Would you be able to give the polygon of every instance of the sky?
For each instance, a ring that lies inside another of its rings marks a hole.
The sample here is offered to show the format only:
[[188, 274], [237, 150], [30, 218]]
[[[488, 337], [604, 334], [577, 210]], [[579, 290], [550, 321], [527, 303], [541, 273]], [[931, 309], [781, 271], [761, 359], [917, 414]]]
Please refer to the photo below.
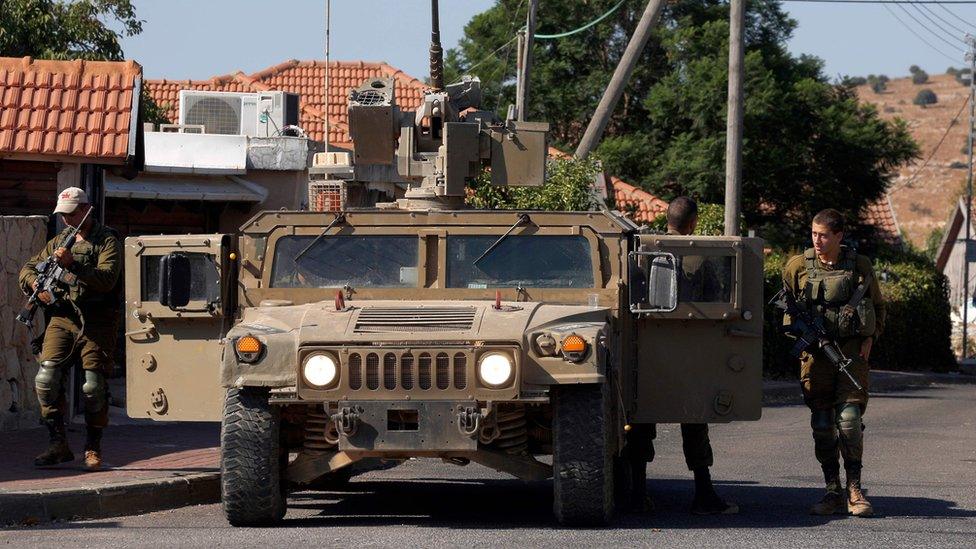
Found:
[[[133, 0], [138, 16], [145, 21], [143, 34], [122, 39], [125, 55], [143, 65], [146, 78], [204, 79], [241, 70], [249, 74], [290, 59], [324, 59], [325, 0]], [[952, 15], [940, 6], [857, 4], [842, 5], [787, 2], [784, 7], [800, 24], [788, 46], [793, 54], [809, 53], [823, 59], [828, 76], [847, 75], [886, 74], [892, 77], [907, 75], [909, 66], [916, 64], [932, 74], [942, 73], [949, 65], [964, 66], [962, 30], [976, 31], [976, 4], [947, 6]], [[426, 77], [430, 3], [426, 0], [331, 0], [331, 57], [336, 60], [384, 61], [418, 78]], [[445, 49], [456, 45], [469, 18], [493, 5], [495, 0], [441, 0], [440, 17], [441, 40]], [[546, 0], [540, 0], [540, 17], [544, 17]], [[912, 30], [926, 40], [928, 45], [912, 34]], [[905, 24], [899, 22], [889, 10], [893, 11]]]

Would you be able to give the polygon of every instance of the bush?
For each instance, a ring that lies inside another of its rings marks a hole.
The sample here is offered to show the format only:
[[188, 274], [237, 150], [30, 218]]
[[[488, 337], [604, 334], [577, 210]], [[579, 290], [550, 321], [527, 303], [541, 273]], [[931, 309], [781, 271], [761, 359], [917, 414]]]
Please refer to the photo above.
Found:
[[936, 104], [938, 100], [936, 95], [931, 89], [925, 88], [927, 89], [920, 90], [914, 99], [912, 104], [918, 105], [923, 107], [927, 105]]
[[846, 87], [855, 87], [867, 84], [868, 82], [867, 78], [858, 76], [847, 76], [842, 78], [840, 84]]
[[921, 68], [917, 65], [911, 65], [909, 69], [910, 74], [914, 75], [915, 74], [919, 72], [922, 72]]
[[867, 77], [867, 82], [871, 88], [874, 92], [879, 94], [887, 89], [886, 85], [889, 80], [886, 75], [874, 75], [872, 74]]
[[[490, 182], [490, 173], [486, 170], [475, 180], [470, 183], [470, 192], [465, 202], [479, 209], [514, 209], [560, 211], [583, 211], [595, 209], [595, 197], [592, 190], [595, 176], [600, 172], [600, 164], [593, 156], [584, 159], [564, 158], [551, 158], [547, 161], [546, 180], [544, 185], [533, 187], [503, 187], [493, 186]], [[613, 208], [612, 199], [609, 207]]]
[[959, 70], [954, 67], [951, 66], [946, 69], [945, 73], [954, 77], [958, 75], [959, 74]]
[[[886, 303], [887, 317], [885, 330], [872, 350], [871, 367], [895, 370], [924, 370], [947, 371], [955, 367], [955, 358], [950, 347], [951, 322], [948, 295], [948, 279], [935, 269], [934, 265], [918, 254], [910, 252], [888, 252], [886, 258], [875, 263], [875, 274], [881, 278], [881, 289]], [[788, 355], [794, 342], [781, 333], [782, 313], [773, 306], [767, 305], [764, 311], [763, 366], [765, 376], [772, 378], [797, 378], [799, 369], [798, 361]], [[765, 300], [770, 299], [782, 286], [782, 269], [788, 259], [797, 253], [773, 252], [766, 257], [764, 268], [764, 282]]]
[[924, 71], [920, 70], [912, 74], [912, 82], [916, 85], [920, 85], [926, 83], [929, 79], [929, 75]]
[[[965, 162], [958, 161], [954, 161], [949, 165], [950, 169], [965, 169], [967, 166]], [[968, 153], [968, 145], [964, 152]]]

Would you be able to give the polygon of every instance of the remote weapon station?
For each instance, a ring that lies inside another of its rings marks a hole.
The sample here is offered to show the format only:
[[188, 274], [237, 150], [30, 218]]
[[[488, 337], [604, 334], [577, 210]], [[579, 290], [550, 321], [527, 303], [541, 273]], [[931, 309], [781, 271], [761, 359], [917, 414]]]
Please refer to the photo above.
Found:
[[342, 483], [369, 464], [394, 463], [413, 457], [442, 459], [447, 467], [476, 463], [525, 479], [552, 479], [554, 515], [565, 525], [601, 524], [611, 519], [615, 501], [626, 489], [629, 468], [622, 464], [625, 435], [631, 424], [655, 422], [722, 422], [759, 419], [761, 406], [762, 242], [756, 238], [654, 235], [614, 211], [555, 212], [464, 209], [465, 183], [488, 169], [494, 185], [544, 185], [548, 124], [501, 119], [479, 108], [481, 92], [476, 77], [444, 86], [435, 4], [430, 85], [416, 111], [402, 111], [396, 103], [393, 79], [371, 79], [351, 92], [348, 105], [354, 178], [367, 181], [389, 172], [408, 190], [394, 203], [340, 212], [270, 211], [254, 216], [235, 234], [130, 237], [126, 241], [127, 404], [129, 415], [160, 420], [221, 420], [222, 499], [227, 518], [234, 525], [271, 524], [285, 516], [288, 490]]

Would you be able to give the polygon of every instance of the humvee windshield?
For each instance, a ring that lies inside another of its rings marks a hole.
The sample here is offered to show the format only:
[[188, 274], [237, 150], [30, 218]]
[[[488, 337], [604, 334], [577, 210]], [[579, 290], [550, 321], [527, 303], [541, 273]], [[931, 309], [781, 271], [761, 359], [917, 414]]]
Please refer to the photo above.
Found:
[[414, 236], [368, 235], [344, 235], [323, 237], [296, 262], [294, 258], [314, 240], [316, 236], [286, 236], [278, 240], [275, 250], [271, 279], [271, 287], [289, 288], [304, 287], [341, 287], [345, 286], [389, 288], [402, 287], [417, 287], [418, 238]]
[[520, 286], [543, 288], [586, 288], [594, 286], [594, 277], [590, 243], [585, 237], [577, 235], [522, 235], [505, 237], [496, 247], [475, 263], [499, 237], [494, 235], [487, 236], [453, 235], [447, 237], [447, 288], [487, 288]]

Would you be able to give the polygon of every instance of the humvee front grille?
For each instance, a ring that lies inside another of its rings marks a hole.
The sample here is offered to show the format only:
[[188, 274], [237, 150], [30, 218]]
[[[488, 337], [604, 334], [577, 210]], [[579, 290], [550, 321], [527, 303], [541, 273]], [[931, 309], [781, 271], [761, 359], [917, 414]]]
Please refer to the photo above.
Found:
[[417, 388], [426, 391], [433, 389], [441, 391], [466, 389], [468, 385], [468, 366], [474, 362], [469, 359], [469, 352], [458, 350], [427, 350], [421, 351], [399, 350], [375, 351], [374, 352], [356, 351], [350, 352], [346, 361], [348, 371], [347, 386], [350, 390], [359, 391], [363, 388], [362, 380], [365, 378], [366, 391], [378, 391], [381, 385], [385, 391], [406, 390], [414, 390], [414, 380], [417, 379]]
[[450, 331], [466, 331], [472, 329], [477, 309], [474, 307], [365, 307], [359, 313], [354, 329], [354, 333], [414, 332], [416, 333]]

